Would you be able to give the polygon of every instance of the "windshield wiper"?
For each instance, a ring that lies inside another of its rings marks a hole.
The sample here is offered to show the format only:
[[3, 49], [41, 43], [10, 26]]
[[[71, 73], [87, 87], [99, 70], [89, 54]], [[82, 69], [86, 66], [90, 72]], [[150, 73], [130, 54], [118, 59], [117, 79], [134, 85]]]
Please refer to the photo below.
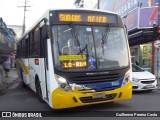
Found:
[[81, 49], [79, 40], [77, 36], [75, 27], [72, 22], [71, 24], [70, 22], [70, 25], [71, 29], [72, 27], [71, 32], [74, 38], [75, 45], [79, 47], [80, 54], [82, 54], [82, 50]]
[[[75, 25], [74, 27], [73, 23], [70, 23], [71, 32], [73, 37], [75, 38], [74, 41], [76, 45], [76, 46], [80, 46], [80, 43], [78, 38], [76, 34]], [[76, 41], [75, 42], [75, 40], [76, 40]]]
[[108, 33], [106, 36], [106, 33], [102, 32], [102, 39], [101, 46], [102, 44], [103, 56], [104, 54], [104, 44], [108, 43], [107, 42]]
[[88, 44], [86, 44], [81, 50], [78, 54], [82, 54], [84, 51], [87, 55], [88, 57]]
[[107, 44], [108, 37], [110, 30], [110, 25], [106, 26], [108, 27], [108, 31], [106, 27], [106, 31], [104, 32], [102, 32], [102, 44], [101, 42], [102, 46], [103, 54], [104, 56], [104, 44]]
[[56, 40], [57, 44], [58, 50], [59, 51], [59, 55], [61, 55], [59, 42], [60, 37], [60, 33], [58, 33], [58, 27], [57, 27], [56, 31], [57, 29], [56, 33], [57, 31], [57, 42]]
[[102, 43], [103, 45], [107, 43], [107, 41], [106, 37], [107, 37], [106, 33], [102, 32]]

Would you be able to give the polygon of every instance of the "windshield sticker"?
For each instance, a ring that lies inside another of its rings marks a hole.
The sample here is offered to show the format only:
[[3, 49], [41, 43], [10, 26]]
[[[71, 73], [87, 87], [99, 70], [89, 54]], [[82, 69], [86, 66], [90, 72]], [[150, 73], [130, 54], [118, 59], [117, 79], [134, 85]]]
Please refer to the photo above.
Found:
[[59, 58], [60, 61], [69, 60], [86, 60], [86, 55], [60, 55]]
[[91, 70], [93, 70], [97, 68], [96, 65], [96, 59], [92, 57], [89, 57], [88, 60], [88, 65]]
[[92, 31], [92, 29], [90, 28], [86, 28], [86, 31]]
[[95, 32], [98, 33], [100, 31], [97, 29], [95, 29]]

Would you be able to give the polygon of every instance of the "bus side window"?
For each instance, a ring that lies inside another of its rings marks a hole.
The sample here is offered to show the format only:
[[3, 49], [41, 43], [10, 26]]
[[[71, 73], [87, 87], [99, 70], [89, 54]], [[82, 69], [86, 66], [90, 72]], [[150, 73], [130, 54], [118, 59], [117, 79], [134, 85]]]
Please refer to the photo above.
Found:
[[35, 56], [36, 56], [36, 48], [35, 41], [32, 45], [32, 55]]
[[43, 59], [44, 55], [44, 42], [42, 38], [42, 28], [39, 29], [40, 35], [40, 57], [42, 57]]
[[30, 34], [30, 57], [33, 57], [34, 55], [33, 47], [34, 45], [34, 34], [33, 30]]
[[25, 41], [25, 49], [24, 47], [25, 51], [25, 58], [28, 58], [29, 54], [29, 40], [28, 37]]
[[35, 57], [39, 57], [40, 55], [40, 34], [39, 27], [37, 27], [34, 31], [34, 47], [33, 45], [34, 49], [33, 47], [34, 51], [34, 55]]
[[40, 49], [40, 44], [39, 46], [40, 42], [39, 37], [40, 39], [39, 35], [40, 37], [39, 32], [39, 28], [38, 27], [32, 31], [30, 35], [31, 35], [30, 40], [30, 47], [31, 45], [30, 49], [30, 53], [31, 57], [35, 57], [33, 58], [39, 57]]
[[32, 47], [31, 42], [32, 44], [31, 34], [30, 32], [29, 37], [29, 48], [28, 46], [29, 52], [28, 50], [29, 54], [29, 57], [31, 57], [32, 48], [31, 50]]

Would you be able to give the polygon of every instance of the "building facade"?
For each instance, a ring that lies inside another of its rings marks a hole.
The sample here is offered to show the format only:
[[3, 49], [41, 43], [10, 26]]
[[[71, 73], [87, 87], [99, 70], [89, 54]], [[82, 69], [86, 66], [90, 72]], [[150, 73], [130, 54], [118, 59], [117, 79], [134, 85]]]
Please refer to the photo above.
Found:
[[100, 9], [108, 10], [111, 11], [115, 12], [121, 16], [127, 28], [130, 47], [132, 59], [132, 63], [134, 63], [137, 61], [142, 68], [148, 71], [150, 71], [156, 75], [160, 77], [160, 63], [159, 65], [160, 60], [159, 59], [160, 53], [158, 49], [154, 47], [154, 43], [156, 40], [154, 36], [153, 30], [153, 26], [154, 24], [158, 25], [158, 12], [159, 0], [107, 0], [109, 1], [104, 0], [100, 0]]
[[4, 60], [2, 59], [9, 58], [13, 59], [15, 55], [15, 37], [16, 35], [14, 31], [12, 30], [14, 29], [8, 28], [7, 27], [5, 23], [1, 17], [0, 19], [0, 63]]
[[22, 36], [23, 26], [19, 25], [7, 25], [7, 27], [13, 29], [16, 35], [16, 39], [14, 40], [17, 40]]

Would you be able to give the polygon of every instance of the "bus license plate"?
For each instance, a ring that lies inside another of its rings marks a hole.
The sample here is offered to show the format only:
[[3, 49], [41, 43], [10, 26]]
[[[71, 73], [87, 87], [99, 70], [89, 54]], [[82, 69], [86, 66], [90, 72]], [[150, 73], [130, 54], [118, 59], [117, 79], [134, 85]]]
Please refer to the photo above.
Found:
[[93, 94], [92, 97], [93, 99], [100, 98], [106, 98], [106, 97], [104, 93], [101, 93], [97, 94]]

